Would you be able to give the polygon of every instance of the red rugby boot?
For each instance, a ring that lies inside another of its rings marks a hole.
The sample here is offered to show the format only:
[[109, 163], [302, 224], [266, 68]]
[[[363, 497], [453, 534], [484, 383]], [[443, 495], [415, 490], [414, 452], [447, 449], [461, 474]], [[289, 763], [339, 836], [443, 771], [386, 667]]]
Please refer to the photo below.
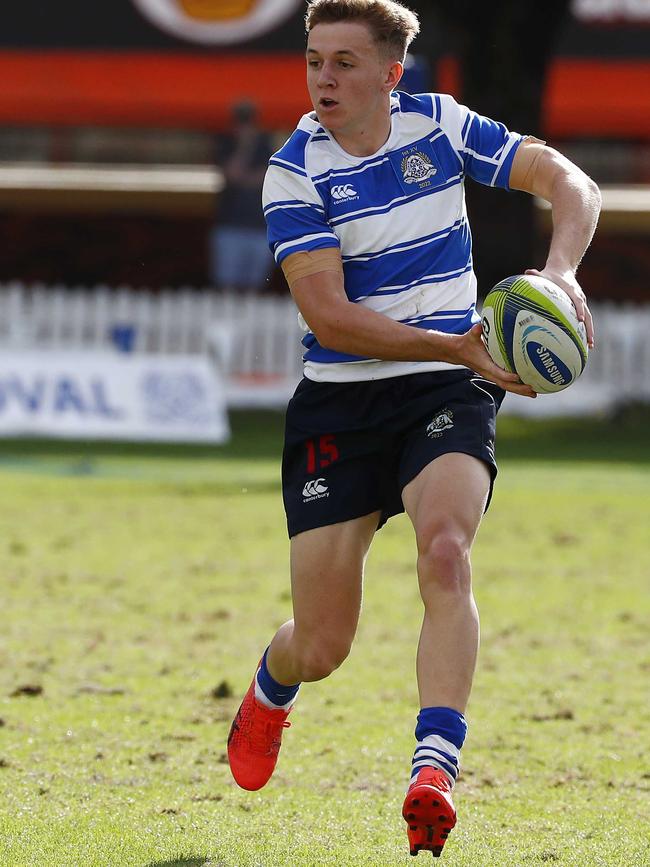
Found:
[[434, 857], [439, 857], [449, 834], [456, 823], [456, 813], [451, 796], [451, 787], [447, 777], [441, 770], [426, 765], [419, 772], [417, 777], [409, 787], [404, 803], [402, 814], [407, 823], [407, 833], [411, 855], [417, 855], [419, 851], [432, 851]]
[[238, 785], [244, 789], [253, 791], [261, 788], [268, 782], [276, 766], [283, 730], [291, 725], [287, 720], [289, 711], [271, 709], [259, 702], [255, 697], [255, 678], [254, 678], [233, 721], [228, 738], [228, 756], [231, 772]]

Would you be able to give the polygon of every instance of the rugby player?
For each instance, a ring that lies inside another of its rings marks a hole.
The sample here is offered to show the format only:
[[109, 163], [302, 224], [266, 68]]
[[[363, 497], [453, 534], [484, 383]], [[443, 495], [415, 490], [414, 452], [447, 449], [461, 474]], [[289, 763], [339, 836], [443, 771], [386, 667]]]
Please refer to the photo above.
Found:
[[276, 765], [281, 737], [301, 683], [328, 677], [348, 656], [360, 613], [364, 562], [374, 535], [390, 516], [406, 510], [415, 530], [418, 580], [424, 610], [416, 664], [420, 703], [410, 781], [403, 810], [411, 854], [428, 849], [438, 856], [456, 820], [452, 794], [466, 732], [465, 712], [477, 656], [480, 624], [471, 586], [470, 551], [496, 477], [494, 446], [496, 414], [506, 391], [535, 398], [533, 390], [494, 364], [483, 346], [464, 194], [464, 179], [541, 196], [552, 204], [553, 228], [547, 259], [540, 273], [569, 292], [593, 346], [593, 322], [575, 271], [594, 232], [600, 205], [598, 187], [576, 165], [532, 135], [515, 133], [442, 94], [409, 95], [397, 90], [407, 49], [419, 30], [417, 15], [394, 0], [310, 0], [307, 11], [307, 83], [314, 111], [303, 117], [288, 142], [271, 158], [262, 195], [270, 246], [287, 279], [305, 326], [304, 377], [288, 406], [282, 474], [290, 547], [293, 618], [280, 627], [264, 653], [229, 734], [228, 755], [234, 779], [246, 790], [264, 787]]

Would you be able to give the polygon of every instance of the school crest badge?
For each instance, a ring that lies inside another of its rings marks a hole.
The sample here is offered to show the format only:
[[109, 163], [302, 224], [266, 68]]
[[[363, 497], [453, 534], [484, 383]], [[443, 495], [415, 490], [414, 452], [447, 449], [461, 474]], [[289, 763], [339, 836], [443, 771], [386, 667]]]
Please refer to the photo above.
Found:
[[402, 161], [401, 165], [404, 181], [407, 184], [422, 183], [437, 174], [437, 169], [426, 154], [420, 151], [406, 155]]
[[453, 428], [454, 424], [454, 415], [452, 410], [446, 408], [437, 414], [427, 428], [427, 435], [431, 438], [438, 438], [442, 436], [445, 430]]

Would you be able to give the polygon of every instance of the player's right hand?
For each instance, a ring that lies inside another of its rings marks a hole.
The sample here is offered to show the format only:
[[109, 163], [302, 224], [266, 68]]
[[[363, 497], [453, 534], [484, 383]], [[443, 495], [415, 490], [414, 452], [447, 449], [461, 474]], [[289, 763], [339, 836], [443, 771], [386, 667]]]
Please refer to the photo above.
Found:
[[500, 387], [509, 392], [536, 399], [537, 395], [530, 386], [522, 383], [517, 374], [508, 372], [495, 364], [486, 350], [482, 335], [482, 327], [479, 322], [467, 332], [457, 338], [457, 347], [459, 362]]

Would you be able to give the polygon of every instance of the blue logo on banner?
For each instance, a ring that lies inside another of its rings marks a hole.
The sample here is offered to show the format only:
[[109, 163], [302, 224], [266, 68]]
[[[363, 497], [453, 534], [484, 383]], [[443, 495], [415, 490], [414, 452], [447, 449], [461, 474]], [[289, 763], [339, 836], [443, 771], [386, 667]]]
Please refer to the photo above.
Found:
[[213, 419], [208, 395], [202, 379], [191, 372], [179, 373], [152, 371], [143, 376], [140, 383], [146, 417], [150, 421], [162, 424], [187, 423], [197, 426], [209, 423]]

